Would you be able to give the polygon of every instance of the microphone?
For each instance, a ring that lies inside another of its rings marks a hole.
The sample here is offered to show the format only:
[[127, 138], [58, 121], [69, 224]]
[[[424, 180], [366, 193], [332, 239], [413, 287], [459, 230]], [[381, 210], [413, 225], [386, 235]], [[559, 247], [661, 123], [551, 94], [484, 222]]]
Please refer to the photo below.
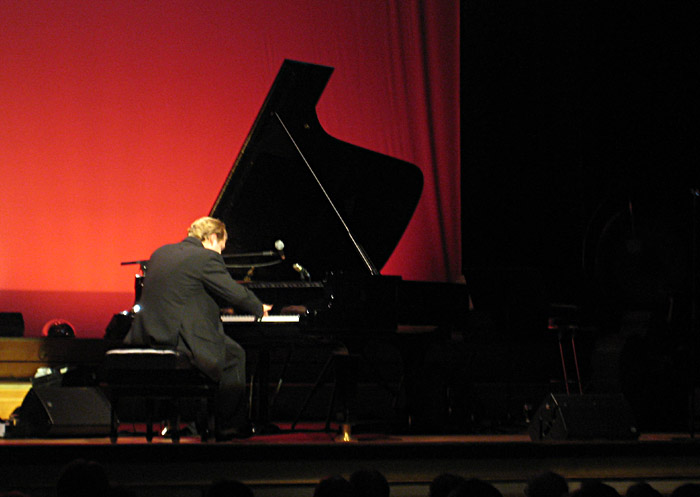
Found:
[[311, 279], [309, 272], [303, 267], [298, 263], [294, 263], [292, 266], [293, 269], [300, 274], [300, 279], [310, 281]]
[[275, 241], [274, 246], [278, 253], [280, 258], [283, 260], [285, 259], [284, 248], [284, 244], [282, 240], [279, 240]]

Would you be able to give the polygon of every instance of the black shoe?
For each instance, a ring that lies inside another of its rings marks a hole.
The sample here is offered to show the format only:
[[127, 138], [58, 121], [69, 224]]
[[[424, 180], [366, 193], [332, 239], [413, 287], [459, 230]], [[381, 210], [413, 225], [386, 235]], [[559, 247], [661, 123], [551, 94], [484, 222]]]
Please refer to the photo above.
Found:
[[264, 435], [277, 434], [281, 433], [281, 429], [278, 425], [271, 423], [266, 423], [262, 424], [252, 424], [252, 430], [254, 435]]
[[[195, 424], [191, 423], [177, 431], [177, 436], [180, 437], [198, 436], [198, 431]], [[171, 438], [175, 435], [175, 431], [170, 423], [166, 423], [164, 428], [162, 429], [161, 434], [164, 438]]]
[[247, 424], [242, 427], [224, 430], [221, 431], [216, 434], [215, 439], [218, 442], [222, 442], [234, 440], [239, 439], [245, 439], [249, 438], [254, 435], [254, 430], [252, 424]]

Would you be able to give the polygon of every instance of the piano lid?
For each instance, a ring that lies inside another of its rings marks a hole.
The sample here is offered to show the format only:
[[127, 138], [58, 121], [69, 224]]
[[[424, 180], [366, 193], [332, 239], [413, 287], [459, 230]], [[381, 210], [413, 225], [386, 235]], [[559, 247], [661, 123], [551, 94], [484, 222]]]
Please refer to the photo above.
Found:
[[209, 214], [226, 222], [230, 238], [223, 256], [272, 249], [276, 240], [283, 240], [286, 268], [265, 274], [265, 279], [299, 278], [291, 269], [291, 264], [298, 263], [308, 270], [313, 279], [320, 279], [329, 271], [361, 272], [365, 274], [377, 274], [392, 254], [412, 216], [421, 194], [423, 183], [422, 173], [415, 165], [341, 141], [328, 135], [320, 125], [315, 107], [333, 71], [331, 67], [285, 60]]

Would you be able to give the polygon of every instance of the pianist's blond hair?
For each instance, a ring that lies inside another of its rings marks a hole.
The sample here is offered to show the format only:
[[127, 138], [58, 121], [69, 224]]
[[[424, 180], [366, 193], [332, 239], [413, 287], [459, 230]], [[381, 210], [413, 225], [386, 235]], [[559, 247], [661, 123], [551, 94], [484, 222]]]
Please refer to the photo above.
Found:
[[188, 236], [194, 237], [202, 241], [207, 240], [211, 234], [216, 234], [219, 240], [227, 240], [227, 233], [225, 225], [222, 221], [211, 217], [202, 217], [192, 223], [188, 230]]

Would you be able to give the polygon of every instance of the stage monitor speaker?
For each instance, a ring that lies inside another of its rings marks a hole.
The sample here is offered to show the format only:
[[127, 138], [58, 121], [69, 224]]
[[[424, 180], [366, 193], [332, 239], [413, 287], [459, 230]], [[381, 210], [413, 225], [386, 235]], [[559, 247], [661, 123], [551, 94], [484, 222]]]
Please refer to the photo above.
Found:
[[22, 313], [18, 312], [0, 312], [0, 336], [5, 337], [22, 337], [24, 334], [24, 330], [25, 326]]
[[110, 403], [102, 391], [97, 388], [89, 387], [35, 386], [29, 390], [20, 408], [16, 435], [30, 437], [94, 436], [106, 436], [110, 434], [111, 414]]
[[547, 440], [591, 440], [596, 439], [619, 440], [632, 440], [638, 438], [639, 434], [632, 413], [630, 406], [622, 394], [590, 394], [578, 395], [550, 394], [535, 412], [528, 431], [532, 441]]

